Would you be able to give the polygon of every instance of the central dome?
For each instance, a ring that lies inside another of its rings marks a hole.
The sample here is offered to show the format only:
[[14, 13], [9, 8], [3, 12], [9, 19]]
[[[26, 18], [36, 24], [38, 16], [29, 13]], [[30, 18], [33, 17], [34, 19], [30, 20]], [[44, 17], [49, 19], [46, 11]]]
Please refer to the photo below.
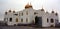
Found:
[[29, 2], [25, 7], [25, 9], [28, 8], [32, 8], [32, 7], [31, 3], [29, 6]]

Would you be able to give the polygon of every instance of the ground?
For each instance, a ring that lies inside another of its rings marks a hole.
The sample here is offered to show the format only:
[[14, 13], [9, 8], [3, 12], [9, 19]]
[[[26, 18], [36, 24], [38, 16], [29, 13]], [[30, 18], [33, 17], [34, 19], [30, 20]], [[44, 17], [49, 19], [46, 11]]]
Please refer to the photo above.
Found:
[[38, 28], [27, 26], [0, 26], [0, 29], [60, 29], [60, 28], [52, 28], [54, 27], [48, 28]]

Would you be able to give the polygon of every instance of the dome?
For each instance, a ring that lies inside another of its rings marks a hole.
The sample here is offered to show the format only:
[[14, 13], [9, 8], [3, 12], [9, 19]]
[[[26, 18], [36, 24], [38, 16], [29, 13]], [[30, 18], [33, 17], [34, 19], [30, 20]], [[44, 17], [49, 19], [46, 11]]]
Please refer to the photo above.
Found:
[[43, 7], [41, 10], [42, 11], [44, 11]]
[[15, 11], [12, 12], [15, 13]]
[[7, 14], [7, 12], [4, 13]]
[[31, 3], [30, 6], [28, 3], [25, 7], [25, 9], [28, 8], [32, 8], [32, 7]]
[[59, 13], [55, 13], [56, 17], [58, 14]]
[[51, 12], [54, 13], [54, 11]]
[[8, 11], [11, 12], [11, 10]]

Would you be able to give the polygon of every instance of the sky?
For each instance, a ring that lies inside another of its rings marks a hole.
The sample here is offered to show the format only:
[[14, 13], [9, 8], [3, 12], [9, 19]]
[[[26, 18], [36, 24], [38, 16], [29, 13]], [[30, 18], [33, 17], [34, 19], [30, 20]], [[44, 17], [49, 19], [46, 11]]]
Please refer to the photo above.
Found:
[[4, 19], [4, 15], [5, 11], [7, 11], [11, 9], [12, 10], [19, 11], [23, 10], [25, 6], [27, 3], [32, 3], [30, 4], [34, 7], [32, 8], [38, 10], [41, 9], [43, 7], [45, 11], [51, 12], [52, 10], [58, 13], [59, 17], [59, 23], [60, 21], [60, 12], [59, 14], [60, 10], [60, 0], [0, 0], [0, 20], [3, 20]]

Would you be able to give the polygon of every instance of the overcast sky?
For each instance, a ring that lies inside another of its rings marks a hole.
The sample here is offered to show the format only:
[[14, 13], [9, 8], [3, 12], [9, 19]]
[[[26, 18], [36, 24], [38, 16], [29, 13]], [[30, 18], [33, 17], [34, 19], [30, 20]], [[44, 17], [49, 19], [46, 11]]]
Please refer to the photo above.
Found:
[[60, 19], [60, 12], [59, 14], [60, 10], [60, 0], [0, 0], [0, 20], [3, 20], [4, 16], [4, 12], [9, 10], [9, 9], [17, 11], [20, 11], [24, 9], [24, 8], [27, 3], [31, 3], [33, 7], [33, 8], [37, 10], [42, 8], [43, 5], [44, 10], [50, 12], [53, 10], [56, 12], [58, 12], [59, 16]]

